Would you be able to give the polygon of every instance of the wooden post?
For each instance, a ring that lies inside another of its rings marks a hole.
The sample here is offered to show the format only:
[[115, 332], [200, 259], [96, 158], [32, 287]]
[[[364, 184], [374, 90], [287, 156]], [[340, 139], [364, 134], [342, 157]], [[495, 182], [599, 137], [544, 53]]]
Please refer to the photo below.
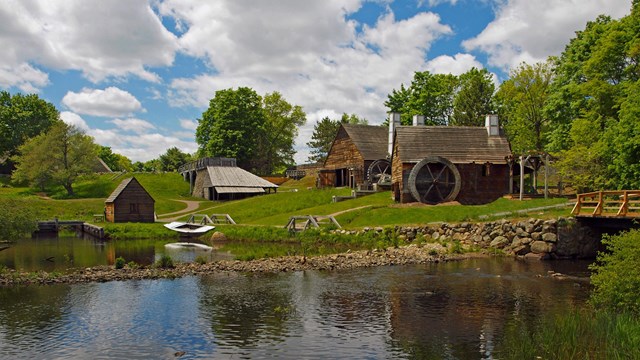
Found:
[[544, 198], [547, 199], [548, 197], [548, 186], [549, 166], [549, 156], [547, 153], [544, 159], [545, 173], [544, 193]]
[[519, 200], [521, 201], [523, 200], [524, 190], [524, 156], [520, 156], [520, 193]]
[[509, 194], [513, 194], [513, 161], [509, 161], [508, 163], [509, 167]]

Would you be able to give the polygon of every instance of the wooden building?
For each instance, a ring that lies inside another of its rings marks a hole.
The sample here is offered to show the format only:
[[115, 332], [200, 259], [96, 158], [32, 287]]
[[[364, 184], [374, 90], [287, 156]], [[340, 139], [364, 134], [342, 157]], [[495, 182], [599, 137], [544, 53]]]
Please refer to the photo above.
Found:
[[[348, 186], [353, 188], [369, 179], [369, 171], [373, 162], [386, 162], [386, 166], [390, 165], [388, 158], [388, 128], [381, 126], [346, 124], [341, 124], [327, 156], [322, 169], [318, 171], [318, 187], [333, 186], [337, 187]], [[374, 167], [378, 170], [384, 169], [384, 165]]]
[[105, 217], [106, 221], [117, 223], [122, 222], [144, 222], [151, 223], [155, 221], [155, 211], [154, 207], [155, 201], [151, 196], [134, 177], [122, 181], [119, 185], [105, 201]]
[[512, 172], [509, 160], [511, 153], [510, 145], [498, 126], [497, 116], [487, 116], [487, 127], [430, 126], [397, 126], [394, 131], [392, 162], [392, 189], [395, 200], [402, 203], [419, 202], [434, 204], [450, 201], [457, 201], [463, 204], [481, 204], [493, 201], [509, 192]]

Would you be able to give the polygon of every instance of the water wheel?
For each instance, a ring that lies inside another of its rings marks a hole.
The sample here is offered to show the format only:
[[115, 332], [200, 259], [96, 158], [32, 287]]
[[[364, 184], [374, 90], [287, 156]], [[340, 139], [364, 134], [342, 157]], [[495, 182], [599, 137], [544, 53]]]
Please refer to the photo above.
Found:
[[370, 183], [387, 184], [391, 184], [391, 164], [388, 160], [384, 159], [380, 159], [375, 161], [369, 166], [367, 174], [367, 178]]
[[445, 158], [437, 156], [430, 156], [425, 158], [414, 166], [408, 178], [408, 186], [411, 193], [415, 199], [423, 203], [432, 204], [436, 204], [451, 201], [455, 199], [460, 191], [461, 183], [461, 178], [458, 170], [455, 165]]

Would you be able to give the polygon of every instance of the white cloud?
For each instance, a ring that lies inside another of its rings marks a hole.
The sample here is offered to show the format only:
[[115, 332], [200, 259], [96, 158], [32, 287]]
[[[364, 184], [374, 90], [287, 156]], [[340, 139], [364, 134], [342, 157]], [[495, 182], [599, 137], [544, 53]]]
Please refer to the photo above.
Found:
[[463, 41], [463, 47], [468, 51], [477, 50], [487, 53], [489, 64], [507, 70], [524, 61], [530, 63], [546, 60], [547, 56], [560, 54], [570, 39], [575, 36], [575, 31], [584, 29], [586, 22], [594, 19], [601, 14], [607, 14], [615, 18], [623, 16], [629, 12], [631, 6], [629, 0], [541, 0], [537, 1], [523, 0], [498, 1], [499, 6], [496, 13], [496, 18], [476, 37]]
[[429, 61], [426, 66], [427, 70], [431, 72], [431, 73], [459, 75], [466, 72], [472, 68], [482, 69], [484, 67], [481, 63], [477, 61], [473, 55], [459, 53], [454, 56], [442, 55], [435, 58]]
[[77, 113], [81, 114], [106, 117], [112, 117], [127, 116], [143, 110], [141, 103], [130, 93], [115, 87], [109, 87], [104, 90], [96, 89], [84, 89], [78, 93], [69, 91], [63, 98], [62, 103], [70, 109]]
[[[88, 79], [94, 83], [110, 77], [120, 78], [132, 75], [148, 81], [159, 82], [159, 76], [147, 69], [151, 67], [167, 66], [172, 64], [178, 46], [176, 37], [164, 28], [158, 17], [146, 1], [114, 0], [110, 1], [92, 0], [36, 1], [7, 0], [0, 2], [0, 48], [4, 49], [0, 68], [25, 66], [29, 63], [36, 64], [59, 70], [78, 70]], [[34, 82], [32, 87], [42, 87], [42, 83]]]
[[196, 130], [198, 126], [198, 122], [193, 120], [187, 119], [180, 119], [180, 125], [183, 129], [192, 130]]
[[75, 113], [66, 111], [64, 111], [60, 113], [60, 118], [67, 124], [76, 126], [79, 129], [86, 132], [89, 130], [89, 127], [84, 119], [79, 115]]
[[115, 124], [118, 128], [129, 132], [133, 132], [139, 134], [147, 133], [148, 131], [156, 128], [154, 125], [147, 121], [135, 118], [130, 118], [126, 119], [114, 119], [108, 122]]
[[0, 63], [0, 87], [8, 88], [11, 87], [16, 87], [27, 93], [32, 93], [39, 92], [39, 89], [49, 84], [49, 78], [47, 74], [38, 69], [37, 69], [26, 63], [22, 63], [16, 66], [2, 66]]

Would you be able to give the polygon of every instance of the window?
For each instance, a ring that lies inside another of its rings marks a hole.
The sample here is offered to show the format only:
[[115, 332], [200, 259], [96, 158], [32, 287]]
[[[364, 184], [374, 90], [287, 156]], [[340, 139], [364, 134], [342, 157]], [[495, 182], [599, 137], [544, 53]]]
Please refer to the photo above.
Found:
[[130, 203], [130, 213], [134, 214], [138, 214], [139, 212], [139, 204], [135, 203]]

